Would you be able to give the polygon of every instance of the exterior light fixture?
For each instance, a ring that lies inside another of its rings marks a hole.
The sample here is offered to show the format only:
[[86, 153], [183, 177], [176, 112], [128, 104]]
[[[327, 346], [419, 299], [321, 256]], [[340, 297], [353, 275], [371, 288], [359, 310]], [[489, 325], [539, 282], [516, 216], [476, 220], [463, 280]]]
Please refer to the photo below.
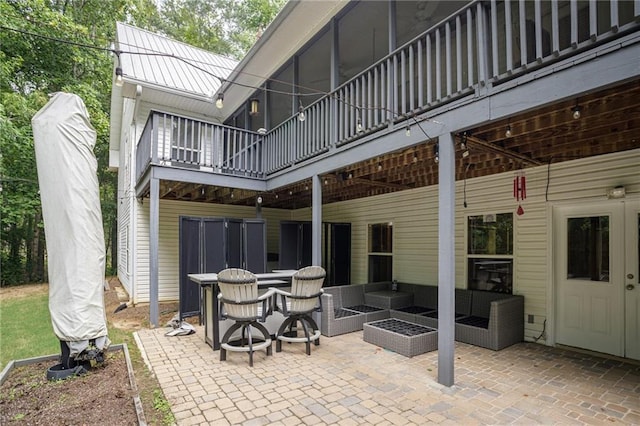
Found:
[[377, 167], [378, 169], [378, 171], [382, 171], [383, 167], [382, 163], [380, 162], [379, 162]]
[[306, 116], [303, 105], [301, 99], [299, 102], [299, 108], [298, 119], [300, 122], [304, 122], [306, 120]]
[[261, 196], [258, 196], [256, 200], [257, 204], [262, 204], [263, 200]]
[[231, 198], [233, 199], [234, 197], [234, 192], [232, 191], [231, 190], [230, 197]]
[[610, 199], [617, 199], [624, 198], [625, 196], [625, 187], [623, 186], [617, 186], [613, 188], [612, 188], [607, 191], [607, 197]]
[[254, 98], [250, 100], [250, 109], [249, 114], [253, 116], [258, 115], [259, 113], [259, 100], [255, 98]]
[[580, 119], [581, 115], [581, 107], [577, 105], [572, 109], [572, 115], [575, 120]]
[[363, 128], [362, 123], [360, 118], [357, 119], [356, 131], [359, 133], [363, 131]]
[[435, 163], [439, 163], [439, 145], [437, 142], [434, 146], [434, 161]]
[[223, 102], [224, 98], [224, 94], [222, 93], [218, 93], [217, 98], [215, 102], [215, 104], [218, 109], [222, 109], [224, 105]]
[[408, 137], [412, 136], [411, 135], [411, 129], [409, 125], [407, 125], [405, 131], [405, 135]]
[[324, 185], [328, 185], [328, 180], [326, 177], [324, 180]]
[[417, 153], [414, 152], [413, 157], [413, 163], [417, 163], [418, 161], [418, 157]]
[[509, 138], [512, 137], [512, 132], [511, 127], [512, 126], [508, 125], [505, 132], [505, 137]]

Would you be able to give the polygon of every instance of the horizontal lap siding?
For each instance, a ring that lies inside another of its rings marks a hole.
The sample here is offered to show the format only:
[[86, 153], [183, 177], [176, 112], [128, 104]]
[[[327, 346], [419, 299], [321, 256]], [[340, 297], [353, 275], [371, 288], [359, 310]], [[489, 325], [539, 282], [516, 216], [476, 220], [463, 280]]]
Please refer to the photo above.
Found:
[[[552, 164], [550, 171], [548, 203], [546, 199], [548, 165], [525, 169], [528, 198], [520, 203], [525, 211], [521, 217], [516, 214], [518, 203], [512, 195], [514, 171], [487, 177], [468, 179], [466, 191], [467, 209], [463, 205], [463, 181], [456, 182], [456, 218], [455, 223], [456, 287], [466, 288], [465, 231], [467, 215], [514, 212], [515, 233], [514, 238], [514, 293], [525, 296], [525, 321], [528, 315], [534, 315], [534, 324], [525, 323], [525, 339], [544, 341], [541, 337], [547, 315], [550, 284], [551, 252], [549, 207], [555, 201], [561, 201], [605, 198], [606, 190], [617, 185], [624, 185], [629, 193], [640, 193], [640, 149], [582, 160]], [[393, 256], [394, 277], [400, 281], [415, 283], [437, 284], [438, 230], [437, 187], [425, 187], [395, 193], [330, 204], [323, 207], [322, 219], [326, 222], [348, 222], [352, 224], [352, 284], [367, 282], [367, 225], [373, 223], [393, 222], [394, 239]], [[294, 213], [295, 220], [310, 220], [309, 209], [300, 209]]]

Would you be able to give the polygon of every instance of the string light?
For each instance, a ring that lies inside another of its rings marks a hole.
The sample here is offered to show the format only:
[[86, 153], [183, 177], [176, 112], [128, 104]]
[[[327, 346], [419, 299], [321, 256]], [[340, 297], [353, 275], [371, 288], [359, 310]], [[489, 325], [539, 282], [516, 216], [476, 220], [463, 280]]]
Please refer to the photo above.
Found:
[[467, 135], [466, 131], [463, 135], [463, 137], [460, 146], [461, 146], [462, 154], [462, 158], [467, 158], [470, 154], [470, 153], [467, 146]]
[[508, 125], [505, 132], [505, 137], [509, 138], [512, 137], [512, 132], [511, 127], [512, 126]]
[[299, 108], [298, 119], [300, 122], [304, 122], [306, 119], [304, 108], [301, 101], [300, 100]]
[[[60, 43], [111, 53], [119, 57], [120, 54], [127, 54], [145, 56], [155, 56], [171, 58], [182, 62], [198, 70], [219, 80], [222, 84], [226, 83], [247, 88], [291, 96], [315, 96], [322, 95], [330, 97], [346, 105], [361, 108], [376, 110], [383, 110], [396, 115], [398, 114], [394, 111], [381, 106], [369, 108], [356, 106], [334, 94], [311, 88], [298, 85], [299, 88], [304, 88], [306, 93], [282, 91], [267, 87], [257, 87], [235, 81], [231, 82], [196, 64], [199, 63], [210, 66], [212, 65], [204, 61], [200, 61], [193, 59], [187, 59], [174, 54], [168, 53], [143, 51], [123, 50], [103, 47], [46, 36], [28, 31], [4, 26], [0, 24], [0, 28], [11, 31]], [[292, 83], [272, 78], [268, 78], [263, 76], [218, 65], [216, 67], [240, 74], [261, 78], [266, 81], [282, 83], [283, 84], [290, 84]], [[301, 101], [298, 116], [299, 121], [305, 122], [306, 116], [304, 108]], [[431, 137], [419, 123], [415, 116], [410, 116], [413, 120], [428, 139], [431, 140]], [[215, 103], [217, 108], [222, 109], [224, 96], [221, 91]], [[116, 67], [116, 85], [118, 85], [122, 74], [122, 67]], [[138, 49], [147, 49], [147, 48], [120, 41], [119, 45], [129, 46]], [[407, 136], [411, 133], [407, 125]]]
[[581, 115], [581, 109], [577, 104], [572, 110], [572, 115], [575, 120], [580, 119]]

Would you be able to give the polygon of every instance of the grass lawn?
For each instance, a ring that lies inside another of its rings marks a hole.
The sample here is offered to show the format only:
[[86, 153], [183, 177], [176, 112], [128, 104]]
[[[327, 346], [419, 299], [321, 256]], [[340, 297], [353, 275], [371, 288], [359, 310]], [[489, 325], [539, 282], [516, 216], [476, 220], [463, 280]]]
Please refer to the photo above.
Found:
[[60, 343], [53, 331], [48, 304], [48, 293], [37, 293], [20, 297], [2, 298], [0, 302], [0, 371], [12, 360], [23, 359], [33, 357], [60, 353]]

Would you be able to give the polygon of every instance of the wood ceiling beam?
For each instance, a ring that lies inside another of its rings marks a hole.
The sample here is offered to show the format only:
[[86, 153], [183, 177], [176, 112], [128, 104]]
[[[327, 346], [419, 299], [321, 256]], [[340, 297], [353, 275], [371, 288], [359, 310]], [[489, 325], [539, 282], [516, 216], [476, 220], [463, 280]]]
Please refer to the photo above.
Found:
[[500, 155], [535, 165], [542, 165], [544, 162], [530, 158], [529, 157], [502, 147], [493, 144], [489, 142], [483, 140], [474, 136], [467, 136], [467, 141], [472, 143], [472, 145], [479, 146], [487, 150]]

